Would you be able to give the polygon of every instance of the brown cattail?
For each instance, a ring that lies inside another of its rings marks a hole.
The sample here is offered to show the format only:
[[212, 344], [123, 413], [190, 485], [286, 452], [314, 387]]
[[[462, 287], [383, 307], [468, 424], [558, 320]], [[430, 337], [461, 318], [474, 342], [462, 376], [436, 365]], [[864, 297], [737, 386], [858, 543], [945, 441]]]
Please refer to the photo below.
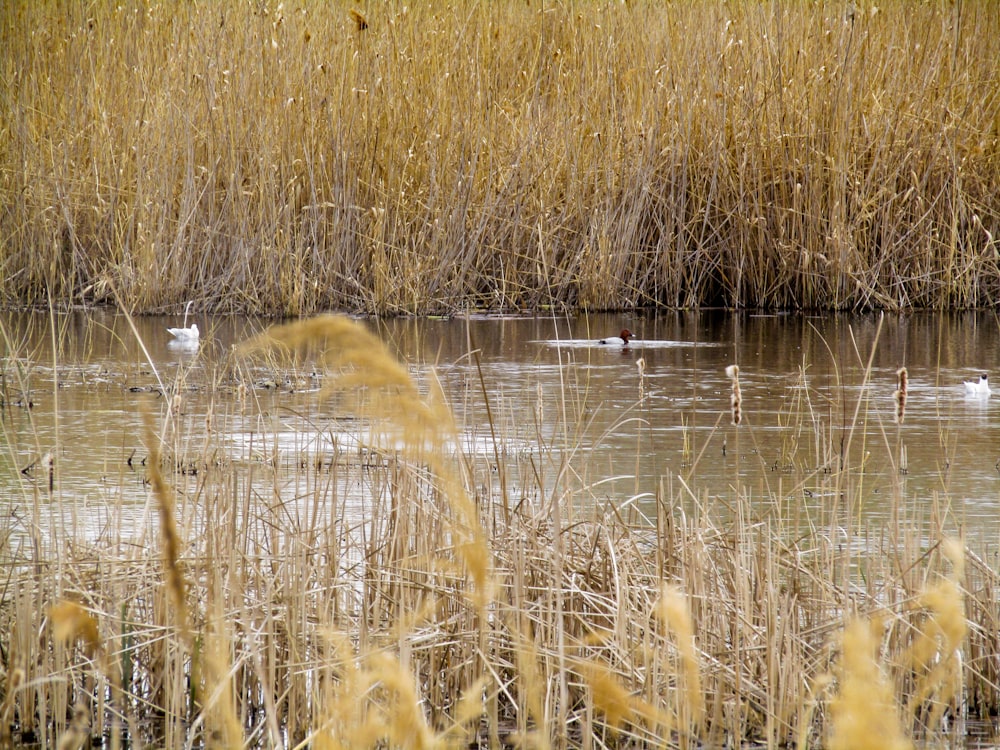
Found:
[[895, 416], [896, 422], [900, 424], [904, 421], [905, 413], [905, 408], [908, 390], [908, 376], [906, 368], [902, 366], [897, 372], [898, 382], [897, 389], [894, 393], [894, 397], [896, 405]]
[[740, 368], [736, 365], [730, 365], [725, 370], [727, 377], [731, 378], [732, 386], [731, 400], [732, 412], [732, 421], [734, 425], [739, 425], [742, 419], [741, 410], [742, 397], [738, 377]]

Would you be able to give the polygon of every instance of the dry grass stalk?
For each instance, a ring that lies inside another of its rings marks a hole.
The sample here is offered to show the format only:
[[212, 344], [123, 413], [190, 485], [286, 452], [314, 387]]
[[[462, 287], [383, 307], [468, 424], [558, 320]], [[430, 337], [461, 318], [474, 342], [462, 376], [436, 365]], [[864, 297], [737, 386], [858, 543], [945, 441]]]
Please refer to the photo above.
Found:
[[0, 743], [10, 744], [11, 739], [11, 727], [15, 698], [24, 681], [25, 671], [19, 667], [7, 671], [3, 700], [0, 704]]
[[187, 602], [187, 588], [180, 562], [182, 543], [174, 514], [175, 509], [173, 491], [164, 478], [161, 471], [161, 456], [158, 437], [153, 430], [151, 413], [144, 414], [146, 447], [149, 453], [149, 479], [158, 504], [165, 574], [176, 626], [188, 644], [191, 640]]

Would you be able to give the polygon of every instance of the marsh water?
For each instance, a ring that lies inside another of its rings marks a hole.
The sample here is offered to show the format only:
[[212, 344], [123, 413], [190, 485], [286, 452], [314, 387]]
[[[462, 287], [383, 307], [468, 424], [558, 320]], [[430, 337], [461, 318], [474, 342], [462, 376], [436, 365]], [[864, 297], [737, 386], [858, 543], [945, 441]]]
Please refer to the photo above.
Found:
[[[652, 517], [658, 497], [696, 509], [781, 502], [810, 513], [840, 501], [848, 481], [854, 502], [846, 511], [876, 526], [898, 515], [940, 517], [947, 528], [989, 548], [1000, 534], [1000, 395], [967, 397], [963, 384], [1000, 361], [1000, 324], [993, 314], [831, 315], [705, 312], [651, 314], [364, 320], [422, 383], [438, 379], [457, 420], [463, 450], [501, 474], [515, 503], [573, 484], [576, 499]], [[108, 310], [66, 314], [8, 313], [0, 317], [4, 336], [0, 388], [3, 448], [0, 452], [0, 498], [10, 539], [98, 537], [111, 528], [124, 535], [148, 518], [149, 491], [144, 475], [143, 412], [161, 421], [169, 408], [179, 421], [188, 453], [196, 456], [209, 441], [245, 458], [263, 455], [292, 474], [302, 460], [366, 438], [321, 398], [325, 373], [309, 366], [242, 361], [232, 347], [266, 328], [266, 321], [196, 315], [203, 336], [199, 347], [176, 347], [165, 328], [180, 325], [183, 316], [128, 318]], [[741, 424], [733, 425], [730, 364], [739, 364]], [[595, 343], [624, 326], [638, 336], [627, 348]], [[908, 372], [904, 420], [896, 422], [897, 370]], [[198, 470], [179, 464], [174, 478], [181, 490], [196, 488]], [[363, 495], [363, 485], [344, 490]]]

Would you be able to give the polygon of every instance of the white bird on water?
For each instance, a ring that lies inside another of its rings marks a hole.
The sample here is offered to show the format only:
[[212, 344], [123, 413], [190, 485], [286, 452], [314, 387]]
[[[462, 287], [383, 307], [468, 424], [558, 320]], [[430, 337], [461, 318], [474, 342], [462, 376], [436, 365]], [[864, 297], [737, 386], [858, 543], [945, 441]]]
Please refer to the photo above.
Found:
[[975, 396], [987, 396], [991, 394], [988, 378], [988, 374], [984, 373], [977, 380], [963, 381], [966, 395]]
[[182, 344], [188, 346], [195, 346], [199, 343], [200, 334], [197, 326], [194, 322], [189, 328], [187, 324], [188, 313], [193, 301], [189, 301], [185, 309], [184, 326], [179, 328], [167, 328], [168, 332], [174, 337], [174, 343]]

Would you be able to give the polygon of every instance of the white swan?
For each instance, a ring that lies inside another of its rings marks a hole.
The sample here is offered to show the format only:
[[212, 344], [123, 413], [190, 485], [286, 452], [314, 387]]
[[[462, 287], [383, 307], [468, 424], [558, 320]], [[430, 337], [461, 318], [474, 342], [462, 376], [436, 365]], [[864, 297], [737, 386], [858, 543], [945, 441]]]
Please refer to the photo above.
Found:
[[963, 381], [966, 395], [983, 396], [987, 396], [991, 394], [988, 378], [988, 374], [983, 373], [978, 380]]
[[196, 324], [192, 323], [191, 327], [185, 328], [167, 328], [168, 332], [179, 342], [191, 343], [198, 342], [200, 337], [199, 329]]
[[168, 332], [174, 337], [173, 343], [180, 344], [190, 347], [197, 346], [200, 338], [200, 333], [197, 325], [193, 323], [189, 328], [186, 324], [189, 310], [194, 301], [190, 301], [186, 304], [183, 327], [177, 328], [167, 328]]

